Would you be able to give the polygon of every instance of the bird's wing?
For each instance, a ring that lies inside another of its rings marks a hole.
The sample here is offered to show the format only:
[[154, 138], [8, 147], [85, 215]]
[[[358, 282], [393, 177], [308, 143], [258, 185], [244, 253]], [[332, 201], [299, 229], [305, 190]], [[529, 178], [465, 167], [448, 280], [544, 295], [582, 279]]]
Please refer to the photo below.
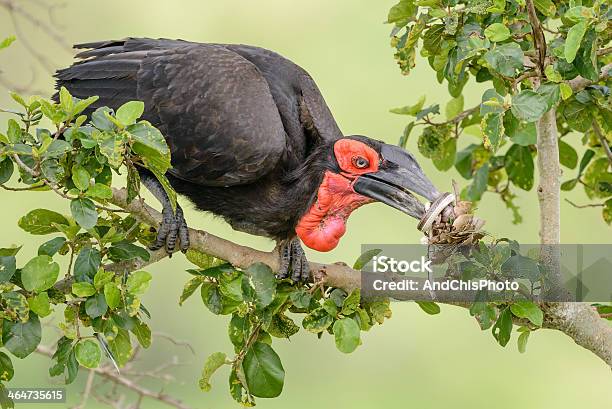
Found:
[[80, 98], [92, 95], [100, 95], [96, 105], [116, 108], [126, 101], [137, 99], [145, 102], [145, 118], [161, 129], [171, 149], [173, 168], [169, 171], [174, 176], [193, 183], [212, 186], [229, 186], [253, 182], [273, 169], [282, 155], [286, 146], [286, 136], [280, 116], [265, 79], [252, 63], [221, 45], [192, 43], [172, 40], [129, 39], [124, 41], [85, 44], [81, 46], [90, 49], [77, 55], [85, 60], [57, 73], [58, 86], [66, 86], [72, 94]]

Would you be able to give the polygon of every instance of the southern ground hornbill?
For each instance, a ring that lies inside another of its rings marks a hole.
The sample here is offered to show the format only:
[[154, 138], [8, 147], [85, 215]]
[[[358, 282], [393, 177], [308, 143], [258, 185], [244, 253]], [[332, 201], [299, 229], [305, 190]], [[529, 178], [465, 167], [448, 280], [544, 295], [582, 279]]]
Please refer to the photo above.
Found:
[[[416, 193], [433, 202], [440, 194], [423, 173], [413, 156], [404, 150], [364, 136], [342, 134], [314, 81], [305, 70], [274, 52], [247, 45], [205, 44], [177, 40], [129, 38], [125, 40], [88, 43], [74, 46], [84, 50], [75, 56], [81, 60], [56, 73], [58, 88], [64, 86], [76, 97], [83, 98], [93, 95], [101, 97], [92, 108], [107, 106], [115, 109], [129, 100], [142, 100], [145, 104], [144, 118], [160, 129], [170, 147], [173, 167], [167, 175], [174, 189], [191, 200], [197, 208], [223, 217], [234, 229], [276, 239], [280, 246], [281, 262], [279, 276], [299, 280], [309, 277], [308, 265], [300, 241], [317, 251], [328, 251], [334, 248], [345, 231], [345, 223], [351, 212], [363, 204], [379, 200], [418, 219], [424, 214], [424, 207], [410, 192]], [[174, 213], [163, 189], [154, 177], [142, 169], [142, 183], [162, 202], [164, 218], [152, 249], [164, 247], [170, 252], [174, 250], [178, 238], [181, 251], [189, 246], [187, 228], [180, 206]]]

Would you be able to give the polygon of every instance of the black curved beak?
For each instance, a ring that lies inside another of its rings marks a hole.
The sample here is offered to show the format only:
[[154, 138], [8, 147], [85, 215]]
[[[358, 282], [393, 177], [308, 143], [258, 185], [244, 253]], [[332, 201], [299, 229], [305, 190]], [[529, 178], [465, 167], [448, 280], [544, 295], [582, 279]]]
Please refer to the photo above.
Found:
[[430, 201], [434, 201], [440, 194], [423, 172], [416, 160], [410, 153], [396, 146], [384, 144], [381, 150], [382, 161], [378, 171], [359, 176], [352, 187], [358, 193], [386, 204], [418, 219], [422, 217], [425, 212], [424, 206], [412, 193], [420, 195]]

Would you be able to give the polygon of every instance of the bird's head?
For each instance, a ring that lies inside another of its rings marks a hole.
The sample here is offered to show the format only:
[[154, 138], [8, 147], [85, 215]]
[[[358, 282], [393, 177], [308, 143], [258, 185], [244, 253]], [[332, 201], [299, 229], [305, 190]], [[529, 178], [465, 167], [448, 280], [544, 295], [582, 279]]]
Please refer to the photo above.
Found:
[[378, 201], [397, 209], [419, 220], [425, 212], [424, 205], [415, 198], [413, 192], [431, 201], [435, 200], [440, 194], [426, 176], [413, 156], [403, 149], [364, 136], [354, 135], [341, 138], [332, 142], [319, 152], [318, 159], [323, 175], [313, 203], [297, 224], [296, 233], [307, 246], [319, 251], [328, 251], [334, 249], [345, 231], [346, 221], [353, 210], [365, 204]]

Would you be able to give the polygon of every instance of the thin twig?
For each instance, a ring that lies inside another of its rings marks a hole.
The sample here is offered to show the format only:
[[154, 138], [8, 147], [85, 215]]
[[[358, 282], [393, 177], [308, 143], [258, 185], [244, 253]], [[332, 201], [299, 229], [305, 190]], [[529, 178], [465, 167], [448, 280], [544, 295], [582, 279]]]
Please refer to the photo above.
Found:
[[603, 133], [596, 120], [593, 120], [592, 125], [594, 132], [597, 136], [608, 158], [610, 164], [612, 167], [612, 152], [608, 143], [606, 137]]
[[[108, 366], [102, 366], [100, 367], [91, 369], [92, 372], [109, 380], [116, 385], [121, 386], [138, 394], [139, 396], [151, 398], [178, 409], [191, 409], [191, 408], [179, 400], [168, 395], [162, 392], [158, 392], [148, 389], [121, 375], [116, 373], [112, 367]], [[53, 356], [53, 352], [50, 347], [43, 345], [39, 345], [36, 350], [37, 353], [51, 357]]]
[[606, 204], [602, 203], [598, 204], [589, 204], [579, 205], [573, 202], [566, 198], [565, 201], [569, 203], [571, 205], [576, 208], [583, 208], [598, 207], [602, 207]]

